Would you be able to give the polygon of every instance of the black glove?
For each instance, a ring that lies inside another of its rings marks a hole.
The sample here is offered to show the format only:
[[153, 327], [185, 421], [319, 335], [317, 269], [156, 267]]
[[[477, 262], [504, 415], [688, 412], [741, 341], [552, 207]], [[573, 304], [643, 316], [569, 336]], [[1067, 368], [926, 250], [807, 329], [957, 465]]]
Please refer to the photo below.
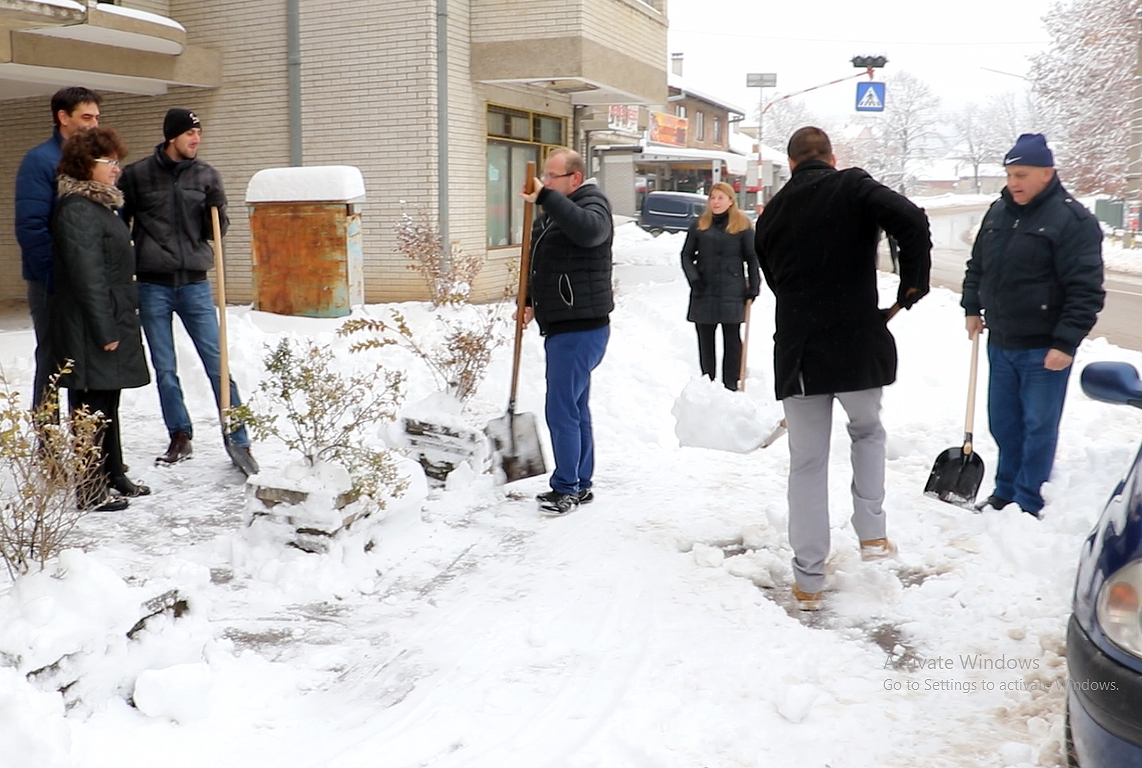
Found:
[[903, 309], [909, 309], [929, 292], [929, 288], [926, 286], [922, 288], [910, 287], [905, 287], [902, 283], [898, 291], [897, 302]]

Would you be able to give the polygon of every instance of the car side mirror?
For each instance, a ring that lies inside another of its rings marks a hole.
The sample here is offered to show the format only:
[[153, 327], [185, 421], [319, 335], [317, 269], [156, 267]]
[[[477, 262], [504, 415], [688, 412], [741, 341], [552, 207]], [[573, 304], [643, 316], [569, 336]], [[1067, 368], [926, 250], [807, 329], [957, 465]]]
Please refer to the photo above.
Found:
[[1114, 404], [1126, 404], [1142, 408], [1142, 382], [1136, 369], [1132, 365], [1120, 362], [1101, 361], [1087, 365], [1083, 370], [1081, 376], [1081, 386], [1084, 393], [1093, 399]]

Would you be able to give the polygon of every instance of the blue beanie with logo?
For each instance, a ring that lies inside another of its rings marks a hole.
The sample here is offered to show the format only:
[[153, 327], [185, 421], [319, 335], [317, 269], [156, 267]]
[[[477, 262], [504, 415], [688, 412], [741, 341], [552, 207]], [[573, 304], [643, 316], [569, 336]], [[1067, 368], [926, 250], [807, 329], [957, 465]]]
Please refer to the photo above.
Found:
[[1003, 162], [1003, 166], [1016, 165], [1039, 167], [1054, 167], [1053, 153], [1047, 146], [1046, 139], [1043, 134], [1021, 134], [1014, 146], [1006, 155]]

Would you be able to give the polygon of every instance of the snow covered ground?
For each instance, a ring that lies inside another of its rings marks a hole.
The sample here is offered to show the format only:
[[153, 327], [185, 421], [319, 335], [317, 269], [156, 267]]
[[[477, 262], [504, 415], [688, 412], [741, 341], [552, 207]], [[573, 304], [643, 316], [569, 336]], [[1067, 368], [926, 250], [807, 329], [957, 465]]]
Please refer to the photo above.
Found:
[[[1142, 364], [1142, 355], [1093, 338], [1079, 352], [1043, 522], [1018, 513], [972, 514], [921, 494], [935, 456], [962, 441], [970, 347], [955, 294], [940, 289], [891, 322], [900, 350], [899, 381], [885, 392], [889, 533], [901, 546], [898, 560], [864, 565], [849, 523], [847, 442], [840, 415], [835, 422], [830, 484], [834, 538], [825, 611], [802, 615], [789, 604], [785, 441], [748, 455], [679, 446], [670, 409], [697, 371], [696, 338], [685, 318], [687, 289], [677, 264], [682, 235], [648, 236], [628, 223], [616, 237], [617, 305], [608, 355], [594, 377], [592, 400], [598, 449], [597, 500], [563, 519], [541, 518], [531, 497], [547, 487], [543, 477], [497, 488], [487, 476], [457, 473], [446, 489], [428, 491], [420, 479], [381, 516], [342, 534], [326, 554], [302, 553], [273, 525], [248, 525], [244, 481], [224, 456], [205, 378], [186, 336], [179, 337], [182, 378], [197, 427], [194, 459], [169, 469], [151, 466], [167, 443], [153, 387], [124, 393], [122, 432], [132, 475], [155, 489], [124, 512], [86, 517], [74, 549], [43, 574], [0, 585], [0, 764], [44, 768], [149, 768], [153, 766], [527, 768], [731, 768], [741, 766], [1051, 766], [1061, 764], [1065, 624], [1079, 546], [1136, 448], [1142, 413], [1088, 401], [1076, 382], [1083, 364], [1106, 358]], [[285, 335], [333, 344], [346, 369], [360, 361], [334, 333], [340, 321], [289, 318], [230, 308], [232, 367], [244, 393], [255, 390], [265, 348]], [[753, 311], [747, 396], [771, 410], [772, 295], [764, 291]], [[502, 414], [509, 390], [510, 345], [505, 345], [468, 412], [474, 426]], [[533, 327], [525, 340], [519, 410], [543, 414], [542, 344]], [[19, 385], [32, 380], [31, 331], [0, 332], [0, 366]], [[157, 616], [127, 639], [144, 602], [171, 590], [187, 601], [184, 616]], [[417, 360], [390, 346], [385, 359], [410, 372], [409, 403], [430, 394], [433, 381]], [[991, 471], [996, 462], [982, 398], [976, 416], [976, 446]], [[425, 304], [399, 307], [424, 337], [440, 332]], [[265, 468], [287, 461], [280, 445], [254, 446]], [[891, 304], [895, 279], [882, 277], [882, 296]], [[362, 311], [383, 318], [388, 307], [369, 306]]]

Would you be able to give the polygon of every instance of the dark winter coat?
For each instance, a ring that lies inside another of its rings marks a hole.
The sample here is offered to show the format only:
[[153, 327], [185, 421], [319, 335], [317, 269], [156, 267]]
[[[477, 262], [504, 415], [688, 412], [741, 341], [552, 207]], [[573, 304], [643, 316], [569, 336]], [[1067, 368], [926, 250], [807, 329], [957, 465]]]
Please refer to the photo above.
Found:
[[760, 289], [760, 276], [757, 258], [754, 248], [752, 227], [734, 234], [727, 234], [728, 213], [714, 216], [710, 226], [704, 230], [699, 229], [699, 221], [690, 226], [682, 251], [682, 267], [691, 288], [691, 292], [687, 321], [700, 324], [739, 324], [744, 320], [744, 301], [757, 297]]
[[62, 156], [63, 139], [57, 128], [49, 139], [28, 151], [24, 157], [17, 172], [15, 195], [15, 228], [17, 240], [21, 249], [22, 273], [24, 279], [39, 282], [50, 292], [52, 288], [52, 246], [51, 223], [56, 197], [56, 170]]
[[897, 357], [894, 340], [878, 305], [877, 245], [881, 228], [899, 241], [900, 283], [897, 300], [906, 309], [928, 292], [931, 248], [928, 221], [924, 211], [855, 167], [839, 171], [819, 160], [798, 163], [789, 182], [769, 201], [758, 221], [755, 241], [761, 269], [776, 297], [775, 388], [778, 400], [793, 395], [815, 395], [869, 389], [889, 385], [895, 380]]
[[537, 200], [543, 211], [534, 223], [532, 231], [532, 249], [528, 299], [542, 334], [549, 336], [572, 331], [591, 330], [606, 326], [614, 306], [612, 291], [612, 259], [613, 221], [609, 202], [596, 185], [589, 180], [567, 196], [547, 188], [542, 189]]
[[[61, 175], [60, 192], [52, 223], [55, 290], [50, 303], [51, 313], [52, 350], [58, 364], [67, 359], [73, 360], [72, 372], [60, 379], [60, 385], [71, 389], [116, 390], [143, 386], [150, 381], [142, 343], [130, 232], [111, 206], [121, 200], [115, 188], [93, 182], [80, 182]], [[107, 351], [103, 348], [114, 340], [120, 343], [115, 350]]]
[[136, 268], [140, 281], [177, 284], [202, 280], [214, 264], [212, 224], [210, 206], [219, 206], [223, 234], [227, 230], [226, 199], [220, 175], [213, 167], [197, 159], [175, 162], [165, 153], [165, 144], [159, 144], [151, 156], [138, 161], [125, 168], [118, 184], [124, 195], [123, 217], [131, 225], [137, 263]]
[[988, 331], [988, 343], [1007, 349], [1053, 348], [1073, 356], [1079, 343], [1091, 330], [1104, 303], [1103, 268], [1101, 253], [1102, 232], [1094, 216], [1068, 193], [1056, 176], [1044, 191], [1023, 206], [1016, 204], [1005, 188], [984, 217], [966, 270], [961, 303], [968, 316], [983, 315]]

